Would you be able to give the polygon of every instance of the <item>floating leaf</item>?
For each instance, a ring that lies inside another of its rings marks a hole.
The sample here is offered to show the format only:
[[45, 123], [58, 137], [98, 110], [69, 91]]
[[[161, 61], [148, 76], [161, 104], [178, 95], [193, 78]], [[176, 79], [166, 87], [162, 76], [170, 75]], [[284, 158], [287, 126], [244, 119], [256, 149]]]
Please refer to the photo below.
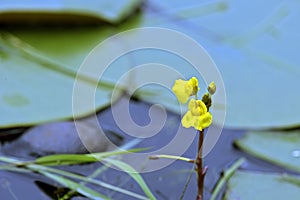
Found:
[[[128, 29], [140, 19], [136, 16], [133, 20], [129, 20], [116, 28], [110, 25], [81, 27], [77, 26], [65, 28], [59, 27], [52, 28], [38, 27], [34, 29], [22, 28], [6, 28], [1, 30], [0, 35], [1, 44], [0, 45], [0, 71], [1, 69], [0, 83], [2, 86], [0, 90], [1, 113], [6, 113], [0, 116], [0, 128], [8, 128], [18, 126], [25, 126], [66, 119], [66, 118], [87, 116], [96, 110], [108, 106], [111, 100], [110, 95], [111, 91], [114, 87], [114, 83], [102, 81], [98, 84], [99, 77], [93, 77], [83, 74], [78, 76], [77, 72], [83, 60], [94, 47], [109, 36], [119, 31]], [[121, 20], [135, 9], [142, 2], [138, 0], [123, 0], [116, 4], [106, 1], [98, 1], [104, 4], [98, 8], [100, 12], [108, 13], [112, 17], [116, 17], [115, 20]], [[95, 92], [95, 105], [87, 105], [82, 103], [78, 112], [72, 112], [72, 95], [75, 78], [80, 79], [79, 84], [89, 89], [98, 88]], [[2, 3], [9, 6], [3, 6], [2, 9], [9, 10], [11, 6], [19, 4], [6, 1]], [[47, 3], [35, 2], [39, 5], [46, 5]], [[110, 5], [111, 9], [107, 9], [103, 5]], [[91, 4], [83, 3], [89, 6], [96, 7]], [[92, 2], [97, 4], [97, 0]], [[77, 6], [75, 1], [73, 6]], [[128, 63], [124, 65], [127, 67]]]
[[237, 171], [231, 178], [228, 183], [228, 189], [225, 195], [225, 200], [235, 200], [240, 199], [244, 200], [261, 199], [267, 200], [268, 199], [281, 199], [298, 200], [300, 195], [300, 179], [293, 176], [288, 175], [259, 173], [249, 172], [245, 172]]
[[300, 131], [275, 132], [269, 131], [261, 131], [257, 132], [253, 131], [254, 132], [249, 132], [242, 138], [234, 142], [238, 147], [244, 151], [262, 159], [284, 167], [290, 169], [300, 172]]
[[87, 2], [79, 1], [66, 0], [62, 1], [48, 2], [42, 2], [34, 0], [29, 3], [19, 0], [13, 2], [8, 0], [4, 0], [1, 2], [0, 13], [0, 23], [5, 23], [6, 24], [26, 22], [29, 23], [35, 23], [39, 22], [44, 23], [58, 24], [65, 23], [79, 24], [96, 23], [103, 20], [112, 23], [117, 23], [123, 20], [135, 9], [139, 6], [142, 1], [140, 0], [119, 0], [118, 3], [114, 3], [108, 0], [95, 0]]
[[[151, 25], [151, 19], [156, 22], [158, 17], [164, 23], [159, 25], [165, 27], [175, 29], [187, 34], [204, 46], [207, 51], [215, 62], [222, 75], [225, 85], [227, 102], [226, 105], [226, 117], [225, 126], [235, 128], [255, 128], [284, 127], [294, 126], [300, 123], [300, 105], [299, 107], [300, 96], [298, 92], [300, 69], [299, 71], [300, 58], [295, 50], [299, 48], [297, 41], [300, 39], [299, 28], [295, 19], [300, 18], [300, 4], [296, 1], [274, 1], [271, 5], [269, 2], [256, 0], [246, 3], [230, 0], [225, 2], [227, 9], [225, 12], [218, 12], [204, 16], [189, 18], [182, 18], [180, 11], [182, 8], [181, 2], [162, 2], [158, 1], [150, 2], [150, 12], [153, 16], [147, 22]], [[159, 97], [154, 99], [145, 97], [149, 101], [157, 103], [161, 103], [170, 107], [178, 103], [173, 101], [169, 101]], [[180, 71], [190, 71], [192, 67], [183, 64]], [[198, 3], [196, 7], [201, 11], [201, 6], [206, 7], [207, 3]], [[219, 119], [215, 118], [214, 122], [222, 123]], [[177, 40], [179, 46], [184, 45]], [[255, 9], [255, 18], [252, 14]], [[151, 12], [154, 6], [155, 12]], [[217, 90], [216, 95], [218, 95], [218, 83]], [[165, 8], [169, 8], [167, 13]], [[176, 15], [176, 8], [178, 12]]]
[[[4, 56], [0, 57], [1, 62], [0, 66], [1, 74], [0, 85], [5, 86], [0, 88], [0, 93], [1, 105], [0, 112], [3, 113], [0, 117], [0, 128], [29, 125], [68, 118], [73, 115], [78, 116], [85, 115], [94, 109], [85, 109], [87, 105], [78, 105], [85, 107], [79, 112], [74, 114], [72, 107], [72, 95], [76, 71], [65, 68], [58, 63], [50, 60], [28, 51], [28, 45], [17, 38], [7, 34], [0, 34], [0, 51]], [[110, 90], [103, 88], [97, 90], [95, 100], [95, 104], [100, 108], [110, 104]], [[88, 78], [80, 82], [85, 88], [97, 88], [96, 82]]]
[[[298, 49], [297, 42], [299, 38], [299, 27], [295, 19], [300, 18], [300, 6], [298, 1], [276, 1], [271, 4], [257, 0], [245, 3], [230, 0], [223, 2], [221, 12], [209, 12], [203, 16], [203, 6], [208, 7], [206, 3], [193, 2], [192, 13], [199, 13], [194, 9], [199, 9], [200, 16], [185, 16], [185, 13], [189, 13], [186, 5], [179, 1], [166, 2], [154, 1], [145, 3], [143, 19], [137, 18], [138, 23], [128, 25], [115, 29], [104, 26], [96, 30], [95, 29], [76, 31], [70, 30], [66, 31], [49, 29], [41, 30], [10, 30], [16, 35], [36, 48], [55, 61], [66, 65], [76, 71], [82, 60], [90, 50], [104, 38], [117, 32], [134, 28], [148, 26], [159, 26], [174, 29], [187, 34], [204, 46], [216, 63], [223, 77], [226, 90], [227, 104], [218, 106], [226, 106], [226, 126], [237, 128], [263, 128], [289, 126], [300, 124], [300, 118], [298, 114], [300, 110], [298, 104], [300, 97], [296, 87], [300, 84], [299, 77], [300, 71], [298, 67], [300, 58], [294, 49]], [[188, 61], [179, 61], [173, 57], [165, 58], [166, 62], [160, 62], [159, 57], [148, 52], [143, 52], [141, 56], [136, 56], [133, 60], [135, 65], [127, 63], [127, 66], [135, 66], [141, 64], [157, 62], [173, 67], [188, 77], [192, 76], [194, 73], [189, 66]], [[178, 103], [172, 95], [164, 90], [161, 96], [152, 97], [146, 96], [142, 99], [155, 103], [161, 103], [169, 108], [176, 108], [179, 112]], [[15, 105], [23, 104], [27, 102], [18, 92], [4, 98], [9, 99], [19, 99], [18, 103], [11, 100]], [[1, 58], [8, 57], [5, 53], [0, 53]], [[161, 75], [157, 71], [153, 70], [155, 75]], [[214, 122], [222, 122], [216, 117]], [[179, 46], [186, 46], [177, 41]], [[257, 15], [252, 16], [254, 9]], [[169, 8], [168, 12], [164, 12], [165, 8]], [[289, 103], [288, 109], [284, 101]], [[118, 72], [118, 67], [113, 72]], [[180, 12], [184, 6], [184, 12]], [[147, 87], [152, 90], [155, 87]], [[230, 22], [230, 26], [225, 22]], [[218, 94], [218, 85], [216, 96]]]
[[[77, 74], [79, 68], [86, 55], [100, 42], [117, 31], [113, 26], [103, 26], [101, 27], [79, 27], [67, 29], [59, 28], [38, 28], [37, 30], [27, 29], [17, 29], [9, 31], [15, 35], [8, 34], [7, 32], [0, 32], [0, 55], [1, 65], [0, 63], [1, 75], [0, 84], [8, 87], [1, 87], [0, 92], [0, 98], [4, 103], [0, 111], [5, 114], [0, 117], [0, 128], [19, 126], [25, 126], [32, 125], [69, 118], [73, 116], [77, 117], [86, 116], [99, 109], [110, 104], [110, 94], [115, 84], [102, 80], [98, 83], [99, 76], [95, 75]], [[95, 98], [95, 106], [90, 104], [82, 104], [79, 112], [73, 112], [72, 107], [72, 97], [75, 78], [80, 79], [79, 84], [91, 90], [97, 87]], [[135, 21], [129, 21], [120, 26], [118, 30], [129, 28], [137, 22]], [[122, 66], [128, 67], [129, 63], [125, 61]]]

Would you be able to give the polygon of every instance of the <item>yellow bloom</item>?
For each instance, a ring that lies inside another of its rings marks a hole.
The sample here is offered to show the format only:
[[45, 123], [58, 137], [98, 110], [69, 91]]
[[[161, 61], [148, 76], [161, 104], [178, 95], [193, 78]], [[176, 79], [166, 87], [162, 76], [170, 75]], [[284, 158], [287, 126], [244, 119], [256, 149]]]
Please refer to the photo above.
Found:
[[211, 113], [207, 112], [207, 108], [203, 101], [199, 100], [191, 99], [188, 106], [188, 110], [187, 112], [182, 119], [181, 122], [183, 126], [183, 127], [188, 128], [193, 127], [196, 129], [201, 131], [209, 126], [212, 122], [212, 117]]
[[190, 96], [197, 94], [198, 90], [198, 82], [197, 78], [193, 77], [187, 81], [182, 80], [180, 79], [175, 81], [175, 83], [172, 89], [172, 90], [181, 104], [182, 102], [183, 104], [187, 102]]

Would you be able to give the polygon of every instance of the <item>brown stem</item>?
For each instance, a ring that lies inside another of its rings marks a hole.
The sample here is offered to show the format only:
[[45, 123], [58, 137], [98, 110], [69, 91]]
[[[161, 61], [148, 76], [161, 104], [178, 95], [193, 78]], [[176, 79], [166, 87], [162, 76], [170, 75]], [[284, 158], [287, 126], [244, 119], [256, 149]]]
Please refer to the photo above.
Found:
[[202, 149], [204, 137], [204, 130], [200, 131], [199, 132], [198, 148], [198, 152], [196, 162], [197, 179], [198, 187], [198, 193], [196, 199], [197, 200], [201, 200], [205, 199], [203, 197], [204, 179], [207, 169], [207, 167], [206, 167], [203, 169]]

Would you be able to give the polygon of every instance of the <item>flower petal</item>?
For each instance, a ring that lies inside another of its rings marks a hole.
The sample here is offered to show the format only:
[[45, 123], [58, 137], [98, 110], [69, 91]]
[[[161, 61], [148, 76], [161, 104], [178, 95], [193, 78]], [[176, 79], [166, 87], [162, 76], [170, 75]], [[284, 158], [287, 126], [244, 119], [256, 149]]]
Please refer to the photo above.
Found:
[[207, 112], [205, 114], [198, 116], [200, 115], [193, 115], [193, 113], [189, 110], [183, 117], [181, 121], [183, 127], [188, 128], [193, 127], [196, 129], [201, 131], [206, 128], [210, 126], [212, 122], [212, 117], [211, 113]]
[[194, 125], [196, 119], [195, 118], [189, 110], [183, 117], [181, 121], [183, 127], [188, 128], [189, 128]]
[[179, 79], [180, 80], [176, 80], [174, 85], [172, 89], [173, 92], [176, 96], [180, 103], [184, 103], [183, 104], [187, 102], [190, 96], [190, 94], [186, 92], [186, 87], [187, 81], [186, 81]]
[[195, 124], [195, 129], [202, 131], [202, 129], [204, 129], [210, 126], [212, 122], [212, 117], [211, 113], [208, 112], [206, 113], [205, 114], [200, 116]]
[[176, 96], [180, 103], [181, 103], [185, 104], [188, 100], [191, 95], [195, 95], [198, 91], [198, 82], [197, 78], [193, 77], [187, 81], [182, 80], [180, 79], [176, 80], [174, 85], [172, 89], [172, 90]]
[[205, 104], [202, 100], [198, 100], [192, 99], [191, 100], [188, 105], [188, 109], [192, 112], [193, 115], [195, 115], [199, 116], [206, 113], [207, 112], [207, 108]]
[[188, 80], [188, 84], [187, 85], [191, 88], [190, 90], [190, 94], [193, 95], [197, 94], [199, 88], [198, 87], [198, 79], [196, 77], [192, 77], [192, 78]]

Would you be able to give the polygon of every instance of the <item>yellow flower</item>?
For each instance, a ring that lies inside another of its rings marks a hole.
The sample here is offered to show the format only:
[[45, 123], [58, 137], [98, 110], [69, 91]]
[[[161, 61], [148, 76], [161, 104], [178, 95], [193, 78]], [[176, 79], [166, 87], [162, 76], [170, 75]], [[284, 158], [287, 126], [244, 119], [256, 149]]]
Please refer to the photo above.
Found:
[[193, 77], [187, 81], [182, 80], [180, 79], [175, 81], [175, 83], [172, 89], [172, 90], [181, 104], [182, 102], [183, 104], [187, 102], [190, 96], [197, 94], [198, 90], [198, 82], [197, 78]]
[[203, 101], [199, 100], [191, 99], [191, 100], [188, 105], [188, 110], [187, 112], [182, 119], [181, 124], [182, 122], [183, 127], [188, 128], [193, 127], [196, 129], [201, 131], [209, 126], [212, 122], [212, 117], [211, 113], [207, 112], [207, 108]]

